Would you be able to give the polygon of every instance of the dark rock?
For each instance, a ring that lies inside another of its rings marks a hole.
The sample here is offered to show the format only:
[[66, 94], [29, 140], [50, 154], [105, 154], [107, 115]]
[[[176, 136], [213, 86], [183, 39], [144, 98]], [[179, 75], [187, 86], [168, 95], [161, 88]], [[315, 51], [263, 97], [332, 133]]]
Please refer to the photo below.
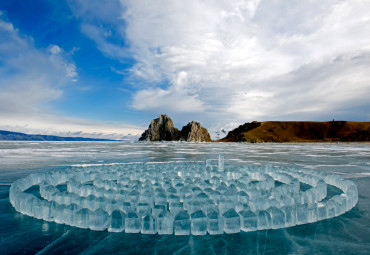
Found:
[[200, 123], [192, 121], [182, 128], [181, 133], [181, 140], [187, 141], [190, 142], [207, 142], [211, 141], [211, 139], [207, 129], [201, 126]]
[[176, 127], [175, 129], [172, 119], [168, 116], [164, 114], [158, 116], [159, 118], [152, 120], [148, 128], [142, 135], [139, 139], [139, 141], [176, 141], [201, 142], [206, 142], [211, 141], [211, 139], [207, 129], [201, 126], [200, 123], [192, 121], [182, 128], [181, 133]]
[[176, 128], [174, 127], [172, 119], [168, 116], [164, 114], [160, 115], [159, 114], [159, 118], [152, 120], [150, 125], [149, 126], [149, 127], [142, 135], [139, 139], [139, 141], [170, 141], [179, 140], [180, 138], [180, 131]]
[[244, 141], [243, 138], [244, 140], [243, 134], [256, 128], [260, 126], [261, 126], [261, 122], [254, 121], [252, 122], [243, 124], [233, 130], [229, 131], [227, 135], [227, 136], [220, 140], [237, 141]]

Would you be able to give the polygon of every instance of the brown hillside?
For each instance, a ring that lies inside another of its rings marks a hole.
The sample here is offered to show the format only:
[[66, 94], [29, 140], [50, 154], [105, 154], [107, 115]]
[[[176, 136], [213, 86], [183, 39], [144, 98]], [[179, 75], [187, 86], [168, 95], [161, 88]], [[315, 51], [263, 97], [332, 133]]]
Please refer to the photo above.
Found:
[[357, 122], [341, 121], [319, 122], [297, 121], [298, 122], [280, 121], [269, 121], [265, 122], [259, 122], [247, 123], [229, 132], [227, 136], [220, 141], [229, 142], [243, 141], [248, 142], [330, 142], [343, 141], [348, 142], [352, 141], [356, 142], [361, 141], [370, 141], [370, 122]]

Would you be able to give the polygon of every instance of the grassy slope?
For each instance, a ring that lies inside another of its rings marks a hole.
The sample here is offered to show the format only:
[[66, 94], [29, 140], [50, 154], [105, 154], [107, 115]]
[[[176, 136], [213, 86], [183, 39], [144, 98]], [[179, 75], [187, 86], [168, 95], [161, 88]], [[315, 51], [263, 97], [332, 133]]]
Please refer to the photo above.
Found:
[[237, 134], [233, 139], [224, 139], [221, 141], [235, 141], [258, 142], [314, 142], [357, 141], [370, 141], [370, 122], [357, 122], [341, 121], [319, 122], [297, 121], [298, 122], [278, 121], [269, 121], [265, 122], [262, 122], [260, 126], [249, 131]]

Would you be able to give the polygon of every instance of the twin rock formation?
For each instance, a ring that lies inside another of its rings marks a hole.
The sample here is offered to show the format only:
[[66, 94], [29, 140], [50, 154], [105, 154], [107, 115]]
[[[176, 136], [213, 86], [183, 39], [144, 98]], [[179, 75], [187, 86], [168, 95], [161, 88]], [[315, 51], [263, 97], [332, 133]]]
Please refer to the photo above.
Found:
[[152, 120], [148, 128], [142, 135], [139, 139], [139, 141], [176, 141], [199, 142], [207, 142], [211, 141], [211, 139], [207, 129], [201, 126], [200, 123], [192, 121], [182, 128], [181, 132], [176, 128], [175, 128], [172, 120], [169, 116], [165, 115], [159, 115], [159, 118]]

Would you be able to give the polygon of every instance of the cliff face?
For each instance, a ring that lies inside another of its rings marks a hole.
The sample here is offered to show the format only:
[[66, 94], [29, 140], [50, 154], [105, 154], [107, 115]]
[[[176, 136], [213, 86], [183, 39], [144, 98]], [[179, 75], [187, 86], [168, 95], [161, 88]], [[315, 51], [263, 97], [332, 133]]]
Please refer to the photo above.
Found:
[[179, 140], [191, 142], [198, 142], [211, 141], [210, 136], [206, 128], [202, 127], [200, 123], [192, 121], [182, 128], [181, 132], [176, 128], [175, 128], [172, 120], [169, 116], [165, 115], [160, 115], [159, 118], [152, 120], [148, 128], [142, 135], [139, 139], [139, 141], [179, 141]]
[[[342, 142], [370, 141], [370, 122], [358, 122], [340, 121], [318, 122], [299, 121], [295, 122], [281, 121], [270, 121], [266, 122], [261, 122], [259, 126], [245, 130], [240, 127], [232, 131], [220, 141], [231, 142], [239, 141], [250, 142], [325, 142], [329, 142], [344, 141]], [[229, 135], [230, 133], [234, 136]]]
[[165, 115], [159, 115], [159, 118], [152, 120], [150, 125], [149, 126], [149, 127], [142, 135], [139, 139], [139, 141], [168, 141], [179, 140], [180, 138], [180, 131], [176, 128], [174, 127], [172, 119], [169, 116]]
[[181, 133], [181, 140], [187, 141], [190, 142], [207, 142], [211, 141], [211, 139], [207, 129], [201, 126], [200, 123], [192, 121], [182, 128]]

